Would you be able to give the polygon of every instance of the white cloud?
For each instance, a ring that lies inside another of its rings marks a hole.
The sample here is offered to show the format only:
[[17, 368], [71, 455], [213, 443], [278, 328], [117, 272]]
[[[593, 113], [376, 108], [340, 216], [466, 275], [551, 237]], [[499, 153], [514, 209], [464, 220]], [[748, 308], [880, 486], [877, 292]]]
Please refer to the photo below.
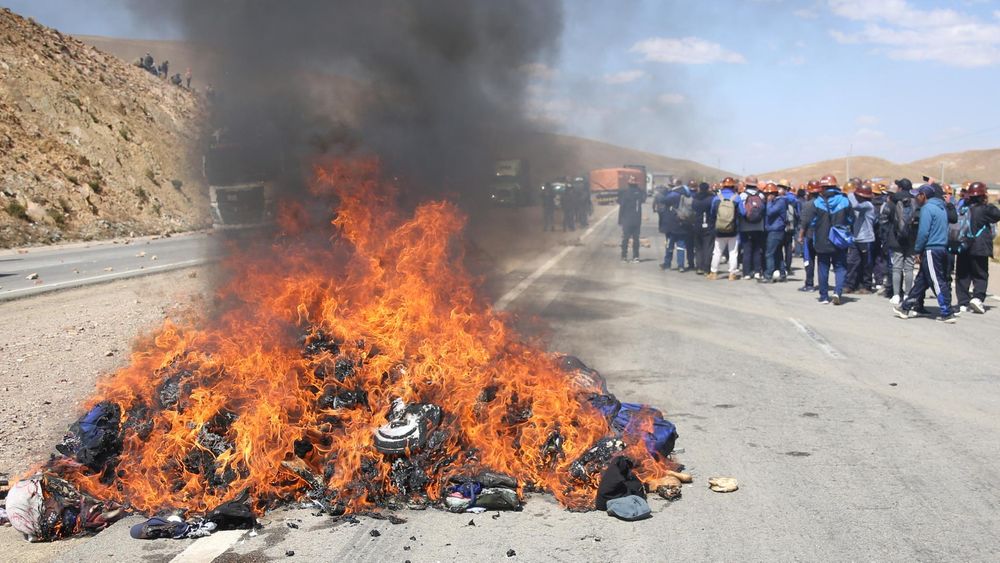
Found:
[[854, 137], [860, 141], [872, 141], [881, 140], [886, 138], [886, 133], [882, 131], [866, 127], [863, 127], [856, 131]]
[[685, 103], [687, 100], [685, 96], [681, 94], [677, 93], [664, 93], [657, 97], [658, 102], [662, 105], [679, 105]]
[[746, 63], [746, 59], [742, 54], [728, 50], [716, 43], [695, 37], [669, 38], [660, 37], [647, 39], [636, 43], [629, 51], [642, 54], [646, 61], [667, 63], [688, 64], [731, 63], [736, 64]]
[[804, 8], [802, 9], [798, 9], [793, 11], [793, 15], [799, 18], [804, 19], [816, 19], [819, 17], [819, 13], [815, 9], [809, 8]]
[[605, 75], [601, 79], [607, 84], [613, 84], [611, 85], [629, 83], [637, 80], [645, 76], [645, 72], [638, 70], [627, 70], [619, 72]]
[[871, 44], [892, 59], [911, 61], [933, 61], [960, 67], [976, 67], [1000, 64], [1000, 22], [985, 20], [950, 9], [919, 9], [905, 0], [830, 0], [831, 11], [838, 16], [861, 23], [861, 28], [847, 31], [840, 29], [831, 30], [830, 35], [841, 44]]
[[807, 60], [805, 56], [801, 55], [793, 55], [781, 61], [780, 64], [784, 66], [801, 66], [805, 64]]
[[861, 115], [856, 118], [856, 122], [859, 126], [868, 127], [872, 126], [877, 125], [880, 121], [878, 117], [870, 115]]

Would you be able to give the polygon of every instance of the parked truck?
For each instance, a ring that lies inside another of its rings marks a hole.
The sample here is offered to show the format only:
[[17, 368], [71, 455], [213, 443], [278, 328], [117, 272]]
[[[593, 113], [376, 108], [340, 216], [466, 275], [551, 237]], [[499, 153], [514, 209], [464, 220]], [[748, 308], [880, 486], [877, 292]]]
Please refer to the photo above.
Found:
[[523, 206], [530, 205], [534, 199], [531, 188], [528, 161], [525, 159], [496, 160], [494, 174], [490, 187], [490, 194], [491, 200], [494, 204], [504, 206]]
[[268, 159], [262, 158], [249, 145], [214, 143], [203, 156], [203, 172], [208, 182], [213, 227], [217, 229], [242, 229], [268, 226], [274, 221], [274, 179], [278, 171], [268, 164]]
[[652, 195], [654, 186], [652, 174], [649, 173], [646, 166], [641, 164], [624, 164], [622, 168], [633, 168], [641, 171], [641, 174], [639, 178], [639, 182], [640, 188], [644, 189], [648, 195]]
[[619, 191], [627, 187], [630, 178], [634, 178], [641, 187], [645, 187], [645, 176], [642, 170], [635, 168], [620, 167], [622, 168], [608, 168], [592, 170], [589, 179], [590, 189], [599, 205], [606, 205], [616, 203]]

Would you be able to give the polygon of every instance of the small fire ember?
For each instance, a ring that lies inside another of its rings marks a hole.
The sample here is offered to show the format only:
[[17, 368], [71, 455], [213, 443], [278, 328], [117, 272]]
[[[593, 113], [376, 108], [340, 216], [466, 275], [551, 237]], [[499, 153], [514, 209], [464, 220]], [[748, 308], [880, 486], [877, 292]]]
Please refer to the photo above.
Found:
[[96, 444], [80, 442], [79, 434], [68, 436], [46, 468], [95, 498], [119, 503], [148, 514], [177, 507], [203, 514], [248, 490], [252, 509], [258, 514], [283, 502], [310, 500], [332, 514], [369, 512], [377, 508], [444, 503], [455, 488], [484, 496], [497, 506], [516, 507], [523, 491], [550, 491], [566, 508], [591, 510], [602, 471], [614, 455], [626, 455], [636, 462], [635, 473], [651, 491], [678, 466], [668, 458], [673, 441], [664, 444], [663, 420], [656, 410], [619, 404], [605, 389], [601, 376], [573, 358], [554, 356], [513, 332], [502, 315], [478, 297], [455, 240], [465, 225], [462, 213], [449, 202], [422, 203], [409, 217], [397, 209], [397, 188], [380, 180], [377, 161], [353, 160], [317, 164], [310, 187], [313, 203], [336, 211], [329, 237], [305, 236], [303, 208], [286, 207], [278, 214], [283, 233], [264, 248], [252, 247], [236, 252], [225, 264], [230, 280], [217, 290], [217, 310], [162, 326], [135, 346], [129, 365], [101, 380], [87, 409], [97, 408], [107, 433]]

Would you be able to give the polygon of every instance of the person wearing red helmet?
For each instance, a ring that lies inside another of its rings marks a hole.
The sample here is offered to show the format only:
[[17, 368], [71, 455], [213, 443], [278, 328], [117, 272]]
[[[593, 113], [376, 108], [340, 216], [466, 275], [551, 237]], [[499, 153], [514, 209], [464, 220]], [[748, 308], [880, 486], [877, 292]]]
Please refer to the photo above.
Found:
[[728, 255], [729, 281], [739, 280], [739, 262], [737, 258], [739, 251], [738, 227], [739, 221], [737, 183], [732, 177], [726, 177], [723, 181], [719, 192], [712, 200], [710, 215], [714, 217], [715, 235], [710, 271], [705, 278], [711, 280], [717, 279], [719, 267], [724, 253]]
[[768, 181], [763, 191], [766, 197], [765, 218], [766, 245], [765, 254], [765, 269], [764, 276], [758, 281], [774, 283], [787, 280], [787, 272], [782, 252], [787, 216], [788, 204], [784, 197], [779, 197], [779, 189], [775, 183]]
[[989, 266], [989, 259], [993, 257], [994, 226], [1000, 219], [1000, 208], [987, 203], [987, 189], [985, 184], [979, 181], [971, 183], [966, 192], [966, 201], [962, 215], [968, 219], [962, 224], [965, 250], [957, 255], [955, 291], [960, 311], [970, 310], [978, 314], [986, 313], [985, 302], [988, 284]]
[[[814, 229], [813, 238], [818, 260], [819, 303], [840, 305], [846, 276], [846, 253], [851, 241], [849, 237], [849, 215], [851, 211], [849, 200], [842, 193], [834, 175], [826, 175], [820, 181], [820, 185], [823, 190], [819, 198], [815, 200], [815, 212], [811, 222]], [[829, 294], [829, 271], [832, 265], [835, 275], [834, 295]]]
[[762, 280], [764, 265], [763, 261], [766, 241], [765, 220], [765, 199], [759, 190], [757, 177], [749, 176], [744, 179], [745, 190], [738, 204], [740, 216], [739, 228], [740, 236], [740, 243], [743, 250], [743, 280], [755, 279]]
[[847, 183], [854, 188], [847, 195], [853, 211], [853, 228], [854, 244], [848, 249], [847, 260], [847, 275], [845, 292], [850, 293], [870, 294], [874, 292], [874, 281], [872, 275], [872, 270], [874, 262], [872, 247], [875, 240], [875, 209], [872, 202], [873, 192], [870, 185], [860, 184], [853, 180]]
[[818, 180], [811, 180], [807, 183], [805, 198], [802, 204], [800, 214], [800, 225], [798, 240], [802, 250], [805, 277], [804, 284], [798, 291], [811, 292], [816, 290], [814, 283], [816, 267], [816, 253], [813, 239], [814, 229], [812, 222], [815, 215], [815, 201], [822, 189]]

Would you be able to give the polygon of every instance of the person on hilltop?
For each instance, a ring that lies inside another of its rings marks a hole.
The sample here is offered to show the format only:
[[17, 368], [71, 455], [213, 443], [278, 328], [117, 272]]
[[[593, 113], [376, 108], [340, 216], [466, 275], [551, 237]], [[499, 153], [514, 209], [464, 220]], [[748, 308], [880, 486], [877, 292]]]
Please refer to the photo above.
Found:
[[618, 200], [619, 206], [618, 222], [622, 229], [621, 258], [623, 262], [628, 262], [627, 255], [630, 240], [632, 244], [632, 263], [639, 263], [639, 237], [642, 218], [642, 207], [646, 198], [645, 192], [640, 189], [637, 178], [633, 175], [629, 177], [627, 187], [619, 192]]
[[710, 270], [705, 279], [713, 280], [717, 279], [719, 266], [724, 253], [728, 253], [729, 281], [739, 280], [739, 263], [736, 258], [739, 251], [739, 221], [738, 202], [739, 196], [736, 190], [736, 180], [731, 177], [726, 177], [721, 184], [719, 193], [713, 197], [711, 214], [715, 217], [714, 224], [715, 235]]
[[765, 186], [763, 192], [766, 198], [765, 211], [765, 228], [766, 236], [765, 267], [764, 276], [758, 279], [759, 282], [765, 283], [769, 281], [773, 283], [788, 280], [782, 250], [784, 240], [788, 206], [787, 200], [779, 195], [779, 189], [775, 183], [769, 181]]
[[822, 189], [818, 180], [811, 180], [807, 183], [805, 198], [802, 205], [800, 221], [799, 242], [802, 248], [803, 264], [805, 272], [804, 285], [798, 289], [803, 292], [811, 292], [816, 290], [814, 283], [817, 259], [814, 240], [814, 230], [813, 219], [815, 215], [815, 201]]
[[704, 181], [698, 184], [698, 191], [694, 194], [692, 205], [695, 217], [693, 228], [693, 248], [695, 255], [696, 275], [710, 274], [711, 263], [714, 252], [714, 245], [716, 226], [716, 217], [714, 213], [714, 195], [710, 190], [710, 185]]
[[758, 189], [758, 179], [754, 176], [749, 176], [744, 179], [745, 190], [739, 202], [740, 220], [739, 225], [743, 258], [743, 280], [762, 279], [764, 266], [763, 261], [766, 239], [764, 224], [765, 214], [765, 199]]
[[[827, 175], [820, 179], [821, 194], [815, 201], [815, 209], [812, 221], [814, 247], [817, 252], [819, 297], [819, 303], [841, 305], [846, 273], [846, 250], [850, 244], [847, 238], [850, 225], [850, 201], [842, 193], [835, 176]], [[832, 265], [835, 276], [834, 293], [831, 297], [829, 290], [829, 271]]]
[[995, 233], [995, 225], [1000, 219], [1000, 207], [986, 203], [987, 191], [985, 183], [976, 181], [967, 188], [963, 214], [967, 216], [962, 233], [964, 252], [960, 252], [957, 257], [955, 292], [960, 309], [966, 308], [980, 315], [986, 312], [985, 303], [989, 273], [989, 259], [993, 257], [993, 241]]
[[937, 321], [952, 324], [957, 320], [951, 308], [951, 290], [948, 274], [949, 259], [948, 252], [948, 213], [945, 208], [944, 194], [937, 185], [924, 184], [918, 190], [916, 201], [920, 208], [918, 229], [915, 236], [914, 251], [920, 258], [919, 272], [910, 291], [898, 306], [894, 306], [894, 313], [903, 320], [919, 316], [914, 308], [920, 303], [927, 289], [933, 290], [936, 295], [940, 309]]

